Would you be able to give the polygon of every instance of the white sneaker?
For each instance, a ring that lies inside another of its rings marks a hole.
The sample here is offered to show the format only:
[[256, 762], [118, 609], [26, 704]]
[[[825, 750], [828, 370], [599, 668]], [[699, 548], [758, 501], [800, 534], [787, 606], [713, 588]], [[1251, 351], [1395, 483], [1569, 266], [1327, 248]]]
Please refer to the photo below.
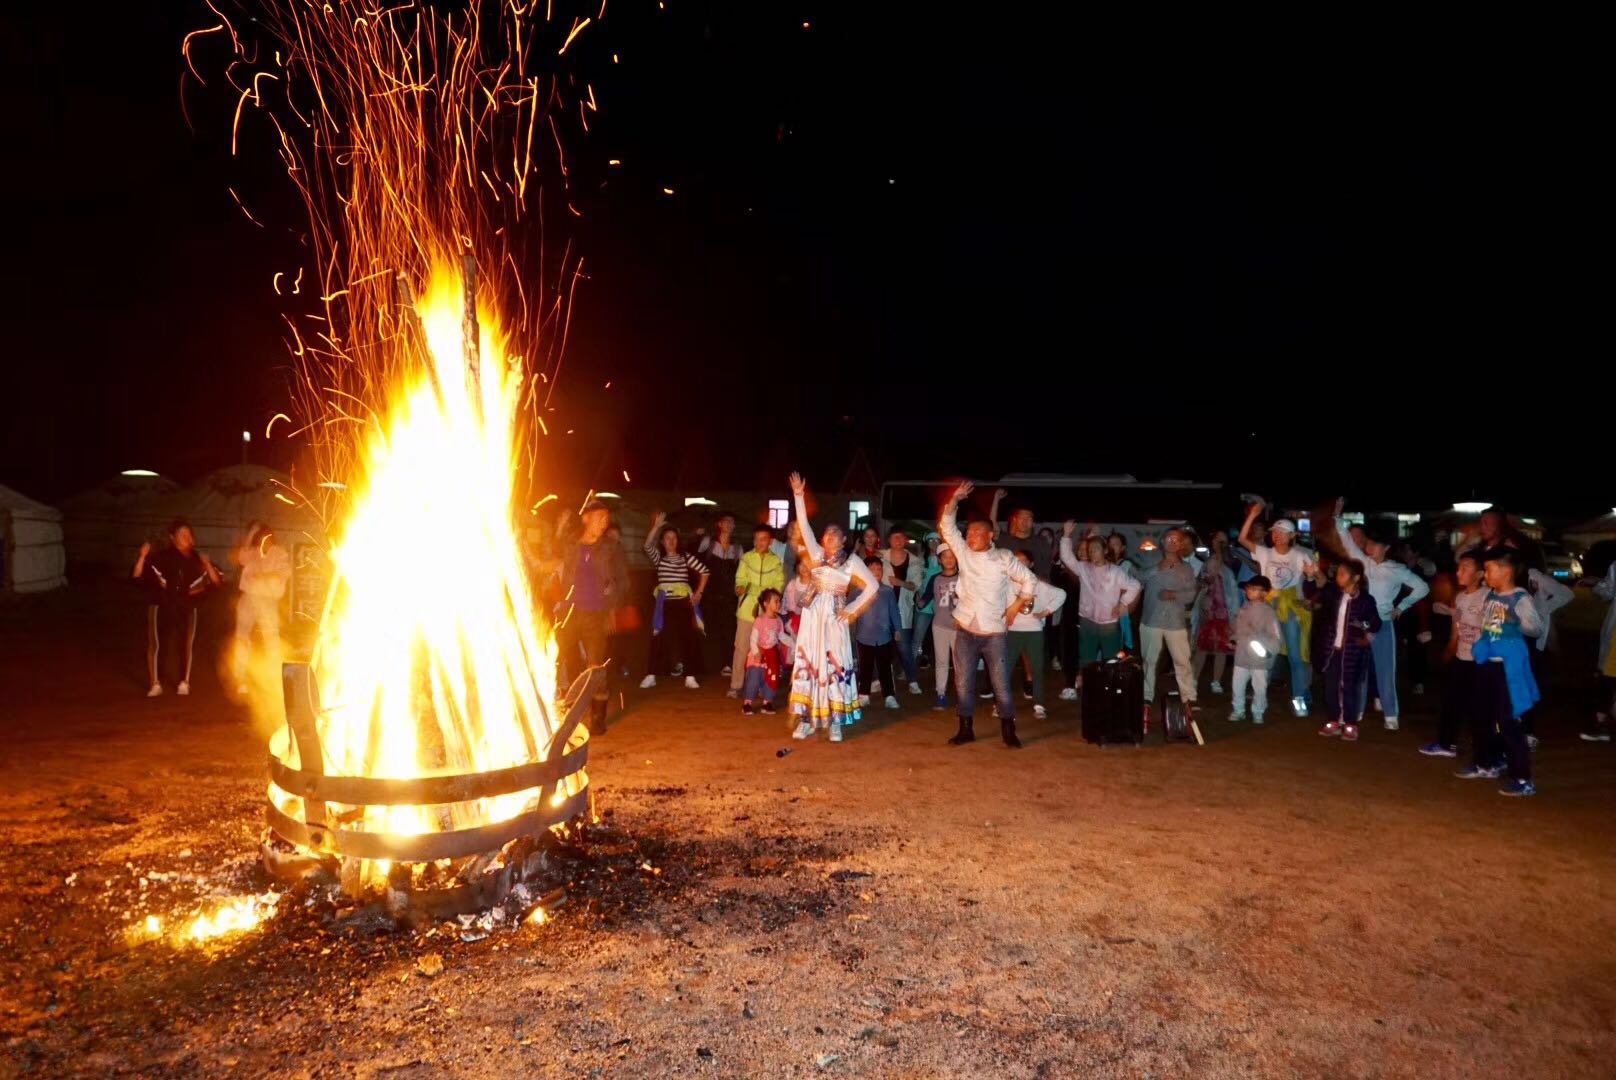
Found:
[[1265, 723], [1264, 716], [1260, 714], [1253, 714], [1252, 721], [1254, 725], [1262, 726]]
[[901, 708], [899, 700], [895, 696], [887, 695], [884, 701], [885, 709], [893, 710]]
[[1045, 707], [1042, 705], [1034, 705], [1034, 710], [1033, 708], [1035, 718], [1041, 720], [1047, 718], [1047, 713]]
[[189, 682], [183, 681], [177, 685], [176, 693], [180, 696], [188, 696], [190, 692]]
[[732, 688], [726, 692], [726, 697], [730, 699], [737, 699], [740, 695], [740, 690]]
[[880, 680], [873, 680], [871, 684], [870, 691], [873, 694], [882, 694], [882, 685]]
[[1384, 724], [1385, 730], [1395, 732], [1399, 730], [1399, 717], [1392, 715], [1384, 717]]
[[1292, 698], [1293, 714], [1300, 718], [1306, 718], [1309, 714], [1309, 708], [1307, 702], [1299, 696]]
[[831, 723], [829, 731], [829, 741], [835, 743], [839, 743], [843, 741], [842, 725], [839, 723]]
[[1074, 687], [1069, 687], [1060, 691], [1059, 695], [1059, 699], [1063, 701], [1074, 701], [1078, 699], [1078, 690]]
[[700, 684], [694, 676], [686, 676], [684, 680], [684, 685], [686, 689], [700, 689]]
[[[858, 702], [861, 708], [866, 708], [870, 706], [871, 700], [870, 695], [864, 694], [859, 695]], [[871, 688], [878, 692], [878, 685]]]
[[1057, 672], [1062, 671], [1062, 665], [1059, 657], [1052, 658], [1052, 669]]
[[923, 693], [923, 689], [918, 682], [910, 682], [908, 686], [909, 693], [917, 695]]
[[1216, 695], [1220, 695], [1225, 691], [1220, 681], [1215, 680], [1211, 684], [1210, 689], [1212, 694]]
[[726, 678], [732, 674], [732, 667], [729, 665], [724, 665], [721, 669], [719, 675]]
[[647, 689], [654, 688], [657, 684], [657, 680], [655, 674], [648, 674], [639, 684], [639, 689]]
[[802, 720], [797, 725], [792, 734], [792, 739], [800, 741], [809, 739], [813, 733], [813, 727], [810, 721], [806, 720]]
[[153, 683], [148, 690], [146, 696], [150, 698], [160, 697], [164, 692], [164, 689], [160, 683]]

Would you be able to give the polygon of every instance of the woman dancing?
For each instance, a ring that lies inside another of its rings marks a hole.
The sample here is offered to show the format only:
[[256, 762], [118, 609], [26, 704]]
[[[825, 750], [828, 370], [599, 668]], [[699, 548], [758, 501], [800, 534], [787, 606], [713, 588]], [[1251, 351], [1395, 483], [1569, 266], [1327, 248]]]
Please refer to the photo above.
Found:
[[[878, 584], [862, 560], [845, 557], [846, 532], [838, 525], [828, 523], [820, 540], [814, 539], [805, 504], [805, 482], [800, 474], [792, 473], [790, 478], [801, 535], [814, 586], [813, 598], [802, 613], [796, 647], [790, 701], [790, 714], [798, 720], [792, 737], [800, 741], [811, 737], [817, 728], [828, 727], [830, 742], [842, 742], [842, 726], [860, 718], [860, 711], [850, 627], [861, 611], [877, 598]], [[853, 603], [846, 602], [849, 585], [856, 580], [860, 589]]]

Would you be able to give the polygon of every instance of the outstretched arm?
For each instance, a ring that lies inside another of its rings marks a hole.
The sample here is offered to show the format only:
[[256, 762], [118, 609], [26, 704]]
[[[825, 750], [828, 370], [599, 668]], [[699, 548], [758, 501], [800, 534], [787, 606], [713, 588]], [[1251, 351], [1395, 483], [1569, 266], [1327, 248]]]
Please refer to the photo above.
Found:
[[989, 522], [995, 534], [998, 532], [999, 512], [1000, 505], [1007, 494], [1006, 489], [1000, 488], [995, 491], [990, 509]]
[[1253, 525], [1262, 511], [1262, 503], [1253, 503], [1248, 509], [1247, 515], [1238, 537], [1240, 544], [1249, 551], [1255, 553], [1258, 544], [1252, 532]]
[[818, 566], [823, 561], [823, 553], [809, 521], [805, 502], [806, 484], [800, 473], [793, 472], [789, 479], [792, 488], [800, 534], [811, 566]]
[[974, 485], [968, 481], [960, 484], [941, 511], [938, 524], [939, 533], [943, 540], [955, 553], [957, 559], [963, 564], [965, 553], [965, 545], [964, 540], [958, 528], [956, 519], [959, 505], [974, 491]]
[[666, 519], [666, 514], [659, 510], [654, 513], [646, 538], [644, 552], [650, 562], [655, 566], [660, 560], [660, 552], [658, 546], [661, 528]]

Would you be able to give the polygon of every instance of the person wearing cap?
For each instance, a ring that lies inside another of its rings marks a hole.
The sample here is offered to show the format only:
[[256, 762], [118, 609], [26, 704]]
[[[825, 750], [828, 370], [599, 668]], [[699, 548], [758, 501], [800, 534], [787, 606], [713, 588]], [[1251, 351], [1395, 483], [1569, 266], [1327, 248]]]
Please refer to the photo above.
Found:
[[[1382, 623], [1394, 622], [1429, 593], [1429, 583], [1401, 563], [1389, 559], [1390, 540], [1365, 530], [1360, 544], [1341, 515], [1345, 499], [1337, 499], [1335, 521], [1345, 556], [1364, 564], [1367, 589], [1376, 604]], [[1366, 682], [1373, 677], [1386, 731], [1399, 730], [1399, 706], [1396, 681], [1397, 635], [1389, 629], [1372, 636], [1370, 643], [1370, 662], [1363, 676]], [[1363, 705], [1366, 695], [1360, 694], [1357, 700]], [[1361, 713], [1354, 721], [1361, 721]]]
[[[562, 600], [556, 613], [563, 684], [567, 688], [582, 671], [607, 664], [607, 644], [612, 628], [612, 612], [623, 604], [630, 588], [626, 561], [621, 545], [609, 536], [610, 512], [604, 501], [592, 500], [580, 511], [580, 533], [563, 540], [554, 568], [559, 574]], [[592, 682], [591, 709], [587, 725], [591, 735], [605, 734], [609, 697], [609, 675], [602, 670]]]
[[1297, 717], [1307, 717], [1311, 702], [1311, 672], [1308, 661], [1307, 648], [1311, 630], [1311, 614], [1302, 593], [1303, 580], [1313, 572], [1313, 560], [1295, 544], [1297, 529], [1291, 521], [1282, 518], [1275, 521], [1269, 531], [1270, 545], [1258, 542], [1255, 526], [1265, 504], [1258, 501], [1251, 504], [1239, 535], [1240, 544], [1256, 559], [1259, 575], [1267, 578], [1272, 587], [1267, 600], [1275, 609], [1289, 666], [1292, 707]]
[[939, 570], [924, 584], [922, 597], [933, 612], [930, 628], [935, 665], [935, 711], [947, 710], [947, 690], [952, 652], [957, 631], [954, 616], [959, 580], [959, 563], [949, 545], [941, 542], [936, 549]]

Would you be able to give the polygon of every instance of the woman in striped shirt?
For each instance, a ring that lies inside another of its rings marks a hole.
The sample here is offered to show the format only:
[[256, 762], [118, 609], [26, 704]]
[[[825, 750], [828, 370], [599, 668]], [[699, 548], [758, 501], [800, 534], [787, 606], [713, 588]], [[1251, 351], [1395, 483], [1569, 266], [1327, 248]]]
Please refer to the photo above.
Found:
[[[639, 687], [646, 690], [655, 686], [658, 672], [672, 673], [674, 658], [670, 653], [676, 651], [685, 673], [685, 687], [698, 690], [702, 663], [697, 612], [710, 575], [707, 567], [693, 555], [681, 550], [679, 532], [671, 526], [663, 528], [667, 516], [658, 510], [653, 517], [644, 551], [656, 574], [655, 611], [652, 623], [649, 670]], [[692, 575], [699, 579], [696, 588], [691, 588]]]

